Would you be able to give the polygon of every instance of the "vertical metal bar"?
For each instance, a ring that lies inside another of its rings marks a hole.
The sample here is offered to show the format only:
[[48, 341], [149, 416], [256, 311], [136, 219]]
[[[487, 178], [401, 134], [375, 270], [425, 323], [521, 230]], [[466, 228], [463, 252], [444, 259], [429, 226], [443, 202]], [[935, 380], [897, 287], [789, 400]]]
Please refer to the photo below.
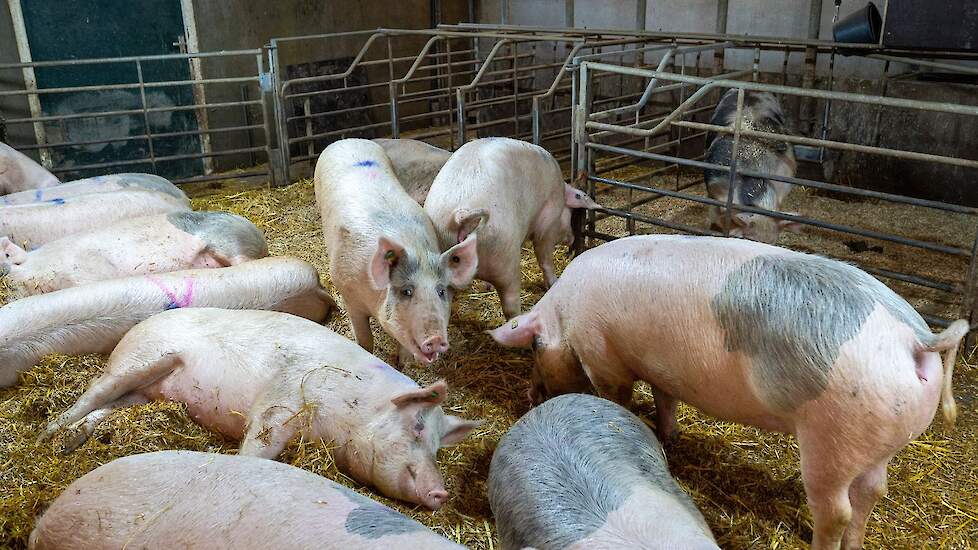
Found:
[[636, 30], [645, 30], [646, 26], [647, 0], [636, 0], [635, 27]]
[[[306, 117], [305, 122], [306, 137], [310, 138], [313, 134], [313, 128], [311, 114], [311, 97], [306, 97], [303, 101], [303, 112]], [[315, 155], [315, 140], [311, 139], [307, 143], [307, 155], [311, 157]], [[313, 158], [309, 161], [314, 164], [316, 159]]]
[[288, 124], [285, 103], [284, 91], [279, 63], [277, 44], [276, 40], [272, 40], [269, 46], [268, 54], [269, 58], [269, 69], [274, 89], [274, 100], [277, 132], [278, 136], [279, 156], [281, 160], [282, 185], [286, 185], [291, 182], [290, 171], [290, 161], [291, 157], [288, 130]]
[[158, 167], [156, 162], [151, 129], [146, 99], [144, 78], [140, 60], [135, 61], [141, 101], [141, 107], [143, 114], [144, 129], [147, 140], [149, 154], [154, 173], [159, 175]]
[[781, 85], [787, 85], [787, 80], [788, 68], [790, 53], [790, 47], [786, 46], [784, 52], [782, 67], [782, 72]]
[[[825, 104], [820, 132], [820, 139], [825, 140], [829, 133], [832, 99], [826, 99]], [[830, 64], [828, 90], [831, 91], [834, 89], [834, 71], [836, 52], [833, 48], [830, 58]], [[825, 147], [819, 147], [819, 162], [824, 161], [825, 153]]]
[[460, 147], [466, 143], [466, 132], [465, 107], [464, 94], [462, 88], [456, 88], [456, 93], [458, 124], [458, 146]]
[[[193, 0], [181, 0], [181, 12], [184, 24], [185, 38], [185, 53], [192, 54], [199, 53], [199, 40]], [[202, 153], [209, 156], [203, 156], [204, 169], [206, 174], [211, 174], [214, 168], [213, 164], [214, 158], [208, 155], [212, 152], [210, 140], [208, 112], [203, 108], [194, 110], [198, 125], [203, 132], [200, 137]], [[197, 81], [204, 80], [201, 59], [197, 57], [190, 57], [188, 61], [192, 80]], [[201, 84], [193, 84], [192, 89], [195, 103], [202, 106], [207, 104], [205, 86]]]
[[448, 38], [446, 41], [447, 78], [447, 85], [446, 90], [448, 90], [447, 97], [448, 125], [448, 130], [450, 150], [453, 151], [456, 149], [455, 144], [455, 133], [452, 131], [454, 122], [454, 111], [452, 108], [452, 97], [451, 90], [453, 86], [452, 48], [452, 39]]
[[399, 138], [399, 127], [397, 98], [398, 94], [394, 80], [393, 55], [391, 40], [391, 36], [387, 34], [386, 39], [388, 61], [389, 83], [390, 119], [390, 129], [391, 137], [395, 139]]
[[[20, 0], [7, 0], [18, 51], [19, 61], [23, 63], [31, 63], [32, 59]], [[27, 66], [22, 69], [25, 91], [36, 91], [37, 87], [35, 71], [33, 66]], [[43, 114], [39, 94], [27, 94], [28, 105], [32, 118], [40, 118]], [[36, 141], [38, 145], [42, 146], [47, 143], [46, 131], [43, 122], [34, 122], [33, 127]], [[54, 168], [50, 149], [42, 147], [38, 151], [40, 162], [49, 170]]]
[[754, 55], [752, 69], [752, 80], [756, 82], [759, 80], [759, 73], [760, 51], [760, 47], [756, 47], [754, 51]]
[[[725, 34], [727, 31], [728, 11], [729, 12], [728, 0], [718, 0], [717, 4], [716, 23], [716, 34]], [[714, 51], [714, 75], [718, 75], [724, 73], [724, 62], [725, 48]]]
[[520, 134], [519, 117], [519, 92], [518, 69], [518, 42], [514, 42], [510, 44], [510, 51], [512, 54], [512, 75], [513, 97], [513, 109], [514, 133], [513, 137], [515, 138]]
[[576, 133], [577, 129], [579, 86], [579, 64], [574, 59], [570, 67], [571, 73], [570, 133], [571, 137], [570, 157], [571, 181], [576, 181], [578, 174], [578, 141]]
[[[586, 182], [586, 191], [594, 197], [594, 185], [588, 177], [591, 165], [590, 152], [587, 148], [588, 135], [586, 125], [590, 113], [592, 89], [590, 78], [590, 73], [586, 65], [579, 65], [579, 77], [578, 102], [575, 125], [572, 131], [576, 142], [577, 156], [577, 178], [584, 177]], [[592, 211], [587, 211], [583, 220], [578, 216], [573, 224], [574, 240], [574, 254], [580, 254], [589, 244], [585, 242], [583, 228], [589, 228], [592, 232], [596, 230], [595, 219]]]
[[[809, 46], [805, 50], [805, 70], [801, 87], [809, 89], [814, 87], [816, 78], [817, 48]], [[815, 101], [811, 98], [802, 98], [800, 108], [800, 120], [805, 127], [807, 135], [813, 135], [815, 127]], [[810, 6], [808, 38], [817, 39], [820, 33], [822, 0], [810, 0]]]
[[734, 185], [736, 180], [737, 162], [739, 151], [745, 93], [743, 88], [738, 88], [737, 107], [734, 132], [734, 140], [732, 146], [726, 203], [724, 235], [729, 237], [732, 224], [732, 206], [735, 189]]
[[508, 25], [510, 21], [510, 7], [509, 0], [499, 0], [500, 4], [500, 20], [502, 25]]
[[[974, 326], [978, 321], [978, 232], [976, 232], [975, 240], [971, 250], [971, 256], [962, 308], [962, 317], [968, 319], [971, 326]], [[975, 333], [970, 330], [965, 340], [966, 349], [972, 349], [975, 344]]]
[[565, 27], [572, 28], [575, 26], [575, 0], [565, 0], [565, 16], [564, 14]]
[[[272, 120], [268, 112], [268, 106], [265, 94], [261, 82], [264, 78], [263, 52], [256, 54], [256, 64], [259, 81], [259, 96], [261, 99], [262, 123], [263, 121], [266, 160], [269, 176], [269, 187], [277, 185], [275, 171], [273, 167], [274, 162], [272, 148], [272, 142], [271, 138], [272, 134], [271, 124]], [[272, 93], [273, 99], [276, 94]]]

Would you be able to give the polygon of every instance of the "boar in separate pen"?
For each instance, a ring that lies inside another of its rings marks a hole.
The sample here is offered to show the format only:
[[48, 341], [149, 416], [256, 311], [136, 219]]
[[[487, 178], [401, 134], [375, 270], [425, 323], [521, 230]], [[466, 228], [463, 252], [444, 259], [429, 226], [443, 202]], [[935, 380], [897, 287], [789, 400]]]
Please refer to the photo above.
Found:
[[321, 284], [316, 269], [306, 262], [294, 258], [270, 257], [226, 268], [189, 270], [162, 274], [129, 277], [98, 282], [16, 300], [0, 308], [0, 388], [17, 383], [18, 373], [32, 367], [44, 356], [51, 353], [72, 354], [109, 353], [127, 331], [141, 321], [168, 309], [195, 307], [216, 307], [232, 309], [263, 309], [287, 312], [319, 322], [325, 320], [335, 304]]
[[430, 364], [449, 348], [447, 326], [454, 289], [464, 289], [470, 284], [477, 268], [477, 247], [475, 233], [440, 254], [434, 228], [423, 210], [402, 188], [382, 147], [368, 140], [347, 138], [329, 145], [320, 156], [315, 169], [315, 195], [321, 212], [331, 280], [344, 301], [357, 342], [368, 351], [373, 351], [373, 337], [369, 323], [370, 316], [401, 345], [400, 358], [403, 362], [411, 356], [425, 364]]
[[478, 269], [476, 277], [492, 284], [498, 292], [504, 314], [508, 318], [519, 314], [521, 278], [520, 263], [522, 245], [528, 239], [532, 240], [535, 253], [547, 286], [553, 285], [557, 279], [553, 259], [556, 245], [572, 243], [571, 208], [600, 208], [591, 198], [563, 181], [560, 166], [550, 153], [537, 145], [509, 138], [484, 138], [468, 142], [455, 152], [436, 177], [425, 204], [425, 210], [435, 226], [441, 246], [447, 248], [463, 241], [471, 234], [478, 233]]
[[60, 183], [59, 179], [43, 167], [27, 156], [0, 141], [0, 204], [3, 204], [3, 195], [8, 195], [30, 189], [41, 189], [56, 186]]
[[109, 193], [84, 194], [64, 199], [59, 198], [41, 202], [0, 207], [0, 237], [6, 236], [14, 243], [34, 248], [69, 235], [87, 232], [124, 219], [159, 214], [190, 211], [189, 200], [154, 191], [140, 190], [126, 190]]
[[395, 174], [405, 191], [417, 202], [423, 206], [432, 183], [437, 174], [451, 156], [450, 152], [419, 140], [379, 138], [372, 140], [383, 148], [389, 159]]
[[799, 446], [803, 481], [814, 521], [814, 550], [859, 549], [872, 508], [886, 490], [886, 467], [890, 459], [930, 425], [940, 400], [945, 418], [953, 423], [956, 413], [952, 390], [952, 373], [958, 345], [970, 326], [962, 319], [933, 335], [920, 315], [901, 297], [872, 276], [848, 264], [741, 239], [673, 236], [641, 236], [619, 239], [587, 251], [569, 264], [558, 283], [529, 311], [492, 332], [495, 339], [506, 346], [533, 346], [536, 360], [532, 393], [537, 400], [553, 394], [586, 391], [592, 385], [600, 395], [626, 405], [631, 399], [633, 382], [638, 378], [652, 385], [660, 439], [673, 436], [678, 428], [675, 417], [677, 402], [682, 400], [716, 418], [796, 435]]
[[213, 548], [297, 550], [315, 548], [326, 550], [367, 550], [383, 548], [402, 550], [465, 550], [409, 517], [335, 482], [296, 467], [258, 458], [186, 451], [162, 451], [119, 458], [92, 471], [70, 484], [43, 514], [29, 537], [29, 550], [60, 550], [90, 548]]
[[198, 308], [163, 312], [133, 327], [110, 355], [107, 367], [73, 406], [48, 425], [41, 439], [72, 425], [66, 447], [76, 448], [114, 408], [163, 399], [185, 403], [190, 417], [206, 427], [241, 442], [239, 454], [274, 459], [295, 436], [334, 443], [333, 456], [340, 470], [363, 483], [375, 486], [383, 494], [437, 510], [448, 497], [435, 457], [439, 448], [460, 442], [478, 424], [445, 414], [440, 406], [448, 391], [443, 380], [423, 388], [349, 340], [316, 323], [287, 313]]
[[0, 276], [4, 273], [16, 296], [38, 294], [108, 279], [144, 274], [161, 273], [187, 269], [225, 267], [267, 256], [267, 246], [262, 232], [250, 221], [240, 216], [223, 212], [194, 212], [190, 211], [143, 217], [124, 220], [90, 232], [66, 236], [29, 252], [22, 249], [5, 237], [0, 237]]
[[529, 547], [539, 550], [646, 549], [719, 549], [700, 512], [671, 476], [662, 448], [652, 431], [639, 419], [618, 404], [590, 395], [570, 394], [554, 398], [533, 409], [513, 425], [500, 441], [494, 452], [489, 470], [488, 495], [503, 550], [518, 550]]
[[[153, 174], [137, 173], [122, 173], [94, 177], [67, 182], [52, 188], [40, 189], [30, 189], [0, 197], [0, 205], [10, 205], [25, 204], [64, 199], [80, 195], [98, 193], [104, 193], [131, 189], [153, 191], [168, 194], [178, 199], [188, 200], [184, 192], [167, 179]], [[104, 196], [103, 200], [111, 200]]]
[[[741, 135], [738, 148], [737, 161], [738, 172], [733, 182], [733, 190], [730, 234], [770, 243], [776, 243], [781, 230], [800, 231], [801, 225], [793, 221], [776, 219], [762, 214], [738, 211], [736, 204], [779, 211], [781, 203], [791, 190], [792, 185], [778, 180], [743, 175], [738, 171], [745, 170], [762, 174], [795, 177], [796, 161], [792, 145], [788, 142]], [[741, 128], [772, 133], [787, 134], [785, 118], [777, 98], [769, 92], [746, 92]], [[717, 134], [710, 132], [707, 136], [706, 162], [730, 167], [733, 156], [734, 134]], [[711, 118], [710, 124], [733, 128], [736, 121], [738, 89], [730, 89], [722, 97]], [[706, 169], [703, 174], [709, 198], [726, 202], [731, 191], [729, 171]], [[712, 205], [709, 214], [710, 229], [725, 230], [727, 217], [725, 209]]]

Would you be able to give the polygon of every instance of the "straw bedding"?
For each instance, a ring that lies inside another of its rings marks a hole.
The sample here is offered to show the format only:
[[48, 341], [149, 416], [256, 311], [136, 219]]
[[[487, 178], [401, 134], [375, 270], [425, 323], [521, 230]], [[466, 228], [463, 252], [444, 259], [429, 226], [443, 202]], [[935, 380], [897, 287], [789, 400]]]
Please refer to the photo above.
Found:
[[[46, 421], [69, 406], [104, 365], [104, 357], [50, 357], [23, 375], [19, 386], [0, 392], [0, 547], [23, 548], [37, 514], [73, 480], [104, 463], [121, 456], [164, 449], [182, 449], [234, 453], [237, 445], [212, 434], [191, 422], [180, 404], [157, 403], [116, 411], [77, 452], [65, 455], [58, 452], [58, 443], [36, 446], [33, 440]], [[531, 358], [528, 352], [500, 349], [483, 331], [504, 321], [496, 295], [476, 288], [457, 296], [450, 332], [452, 349], [432, 367], [406, 366], [406, 373], [424, 384], [444, 376], [452, 388], [444, 408], [466, 418], [484, 418], [488, 421], [461, 445], [441, 451], [440, 460], [452, 498], [442, 510], [435, 513], [379, 497], [338, 473], [325, 443], [294, 441], [281, 460], [347, 484], [419, 520], [445, 536], [473, 548], [492, 549], [499, 545], [486, 497], [486, 477], [493, 449], [501, 436], [528, 408], [525, 397]], [[701, 509], [723, 548], [803, 548], [811, 537], [811, 521], [800, 480], [797, 449], [793, 438], [709, 419], [684, 406], [680, 408], [681, 438], [666, 446], [671, 470]], [[962, 356], [954, 379], [961, 412], [957, 427], [948, 434], [934, 428], [899, 454], [890, 465], [889, 495], [878, 505], [868, 527], [868, 548], [970, 548], [978, 538], [978, 414], [974, 397], [978, 394], [978, 372], [967, 353]], [[249, 189], [241, 184], [196, 191], [195, 208], [228, 210], [249, 217], [266, 232], [271, 255], [293, 255], [313, 263], [325, 277], [325, 257], [311, 183], [306, 180], [281, 189]], [[524, 310], [543, 294], [542, 278], [528, 248], [523, 255]], [[677, 205], [658, 201], [651, 206], [701, 226], [705, 211], [685, 212]], [[642, 418], [654, 419], [651, 393], [640, 384], [636, 395]], [[395, 351], [391, 340], [375, 328], [381, 357], [388, 357]], [[352, 336], [342, 311], [328, 325], [336, 331]], [[816, 247], [821, 245], [813, 236], [788, 237]], [[557, 265], [561, 270], [569, 258], [560, 250]], [[878, 206], [871, 206], [865, 214], [879, 215]], [[940, 264], [927, 269], [949, 270]], [[887, 223], [902, 223], [890, 215]]]

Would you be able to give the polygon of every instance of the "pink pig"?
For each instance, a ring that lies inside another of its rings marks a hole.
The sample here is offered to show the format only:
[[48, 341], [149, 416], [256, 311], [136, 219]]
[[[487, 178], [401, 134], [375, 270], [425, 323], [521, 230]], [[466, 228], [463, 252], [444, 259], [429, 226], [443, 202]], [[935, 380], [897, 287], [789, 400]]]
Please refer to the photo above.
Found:
[[331, 279], [344, 301], [357, 342], [368, 351], [373, 350], [373, 338], [369, 323], [371, 316], [401, 345], [400, 360], [412, 357], [425, 364], [430, 364], [449, 348], [447, 329], [453, 290], [467, 288], [477, 269], [476, 238], [474, 234], [442, 252], [430, 220], [420, 206], [403, 190], [382, 147], [368, 140], [346, 139], [329, 145], [318, 159], [315, 174], [315, 195], [321, 213]]
[[30, 368], [45, 355], [53, 353], [72, 354], [105, 353], [110, 352], [127, 331], [139, 322], [168, 309], [188, 307], [220, 307], [230, 309], [266, 309], [286, 312], [317, 321], [325, 321], [335, 304], [321, 285], [316, 268], [303, 261], [285, 256], [257, 260], [226, 268], [193, 270], [109, 280], [24, 298], [0, 307], [0, 388], [16, 384], [18, 373]]
[[33, 248], [68, 235], [86, 232], [120, 220], [143, 216], [191, 210], [187, 198], [178, 198], [169, 194], [143, 190], [126, 190], [108, 193], [85, 194], [65, 199], [59, 198], [44, 202], [0, 207], [0, 236], [5, 236], [17, 244], [27, 244]]
[[491, 283], [497, 290], [507, 319], [520, 313], [521, 249], [525, 240], [531, 239], [547, 286], [553, 285], [557, 279], [552, 258], [556, 244], [571, 243], [571, 208], [599, 208], [597, 204], [583, 192], [564, 183], [560, 167], [551, 154], [539, 146], [509, 138], [485, 138], [468, 142], [456, 151], [435, 178], [425, 202], [425, 210], [435, 226], [441, 246], [447, 248], [461, 242], [474, 231], [478, 234], [478, 270], [476, 277]]
[[30, 252], [25, 251], [5, 237], [0, 237], [0, 275], [7, 271], [7, 278], [18, 296], [38, 294], [102, 280], [141, 274], [170, 272], [184, 269], [224, 267], [267, 256], [267, 246], [261, 231], [251, 222], [239, 216], [224, 212], [174, 212], [166, 214], [124, 220], [90, 232], [72, 235], [56, 240]]
[[27, 156], [0, 141], [0, 196], [31, 189], [46, 188], [56, 186], [60, 183], [57, 177]]
[[106, 368], [72, 407], [47, 426], [41, 440], [74, 424], [68, 446], [70, 450], [83, 443], [113, 408], [162, 399], [185, 403], [195, 421], [230, 438], [242, 440], [239, 454], [274, 459], [295, 436], [335, 443], [333, 455], [340, 469], [363, 483], [373, 485], [386, 495], [438, 509], [448, 497], [435, 458], [438, 448], [458, 443], [478, 424], [444, 414], [440, 406], [448, 391], [443, 380], [424, 388], [347, 339], [311, 321], [287, 313], [202, 308], [167, 311], [142, 322], [127, 333], [110, 356]]
[[119, 458], [88, 473], [67, 487], [45, 512], [31, 534], [28, 547], [32, 550], [52, 550], [74, 548], [232, 548], [240, 550], [295, 550], [313, 548], [340, 550], [367, 550], [387, 547], [399, 550], [461, 550], [465, 548], [437, 535], [416, 521], [342, 485], [296, 467], [258, 458], [186, 451], [163, 451]]
[[[956, 415], [951, 380], [957, 346], [970, 327], [960, 319], [939, 335], [932, 334], [919, 314], [903, 299], [870, 275], [845, 263], [744, 240], [706, 237], [642, 236], [619, 239], [585, 252], [568, 265], [562, 276], [534, 308], [491, 333], [504, 346], [533, 346], [536, 359], [533, 394], [537, 398], [595, 387], [600, 395], [626, 405], [631, 399], [633, 382], [641, 379], [653, 385], [659, 437], [669, 437], [677, 431], [675, 412], [680, 399], [717, 418], [796, 435], [800, 449], [803, 481], [814, 520], [813, 549], [860, 548], [871, 509], [886, 490], [886, 465], [892, 457], [929, 426], [943, 391], [943, 415], [952, 422]], [[947, 351], [942, 369], [939, 351]]]
[[143, 190], [161, 192], [182, 200], [187, 200], [185, 193], [167, 179], [153, 174], [137, 173], [122, 173], [92, 177], [63, 183], [54, 187], [31, 189], [0, 196], [0, 205], [12, 205], [36, 203], [68, 198], [86, 194], [111, 192], [123, 190]]

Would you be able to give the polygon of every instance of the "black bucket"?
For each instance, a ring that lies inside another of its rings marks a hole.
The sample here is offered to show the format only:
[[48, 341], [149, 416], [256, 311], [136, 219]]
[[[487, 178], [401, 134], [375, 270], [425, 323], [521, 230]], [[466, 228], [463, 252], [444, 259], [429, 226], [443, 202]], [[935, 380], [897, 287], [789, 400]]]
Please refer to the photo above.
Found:
[[850, 14], [836, 23], [833, 27], [833, 38], [836, 42], [849, 43], [879, 44], [882, 19], [878, 10], [873, 2], [869, 2], [866, 7]]

